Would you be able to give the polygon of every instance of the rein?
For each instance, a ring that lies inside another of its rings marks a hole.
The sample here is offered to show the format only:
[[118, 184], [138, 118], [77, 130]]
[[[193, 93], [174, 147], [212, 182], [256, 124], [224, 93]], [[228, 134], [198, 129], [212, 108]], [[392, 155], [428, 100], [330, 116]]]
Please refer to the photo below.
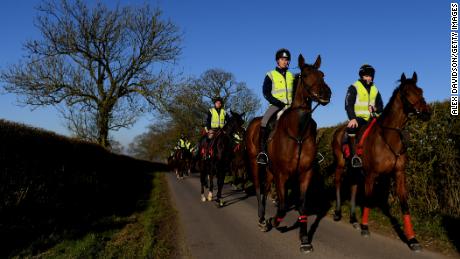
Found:
[[[384, 126], [380, 123], [377, 124], [382, 128], [382, 133], [380, 133], [384, 142], [395, 157], [395, 163], [394, 161], [393, 171], [396, 166], [396, 164], [400, 156], [406, 153], [407, 150], [404, 141], [403, 142], [404, 138], [402, 131], [404, 130], [401, 128], [396, 128]], [[396, 152], [393, 147], [389, 144], [384, 135], [384, 130], [390, 130], [395, 131], [398, 133], [402, 146], [402, 148], [398, 151], [400, 152]], [[408, 110], [407, 105], [409, 102], [406, 97], [402, 94], [401, 90], [400, 88], [399, 92], [401, 99], [402, 104], [403, 102], [403, 111], [404, 111]], [[406, 121], [402, 124], [404, 125], [407, 123], [408, 119], [406, 119]]]
[[[285, 129], [287, 136], [295, 141], [296, 141], [298, 148], [298, 155], [296, 165], [296, 172], [298, 172], [299, 168], [300, 161], [303, 143], [306, 138], [306, 136], [301, 136], [295, 137], [291, 136], [287, 130]], [[309, 115], [309, 118], [307, 122], [301, 130], [300, 136], [305, 134], [302, 134], [310, 123], [312, 116], [313, 113], [319, 105], [321, 103], [317, 102], [313, 109], [309, 110], [311, 111], [306, 110], [307, 115]], [[299, 87], [302, 83], [303, 86], [303, 80], [301, 80], [301, 74], [299, 74]], [[308, 85], [304, 86], [306, 89], [308, 94], [311, 95]], [[302, 107], [298, 107], [297, 109], [302, 109]]]

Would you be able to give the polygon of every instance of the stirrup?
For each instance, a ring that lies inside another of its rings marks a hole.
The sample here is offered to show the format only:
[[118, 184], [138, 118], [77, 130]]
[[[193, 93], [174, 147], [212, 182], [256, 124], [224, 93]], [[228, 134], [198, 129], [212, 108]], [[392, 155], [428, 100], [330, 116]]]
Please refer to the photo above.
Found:
[[268, 162], [268, 157], [266, 153], [265, 152], [261, 152], [257, 155], [256, 159], [258, 164], [266, 165]]
[[361, 158], [357, 155], [356, 154], [352, 157], [351, 162], [351, 164], [353, 168], [358, 168], [362, 167], [362, 162]]

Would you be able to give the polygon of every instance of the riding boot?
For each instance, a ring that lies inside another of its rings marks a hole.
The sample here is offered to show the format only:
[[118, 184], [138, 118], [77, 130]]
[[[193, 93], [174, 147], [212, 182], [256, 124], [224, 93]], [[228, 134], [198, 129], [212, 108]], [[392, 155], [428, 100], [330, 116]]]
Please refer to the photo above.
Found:
[[351, 148], [350, 147], [351, 154], [349, 155], [353, 158], [351, 158], [351, 163], [352, 167], [357, 168], [363, 167], [362, 166], [362, 161], [360, 157], [358, 155], [356, 151], [356, 145], [355, 141], [356, 139], [356, 135], [354, 134], [349, 134], [349, 140]]
[[259, 143], [260, 151], [256, 159], [257, 159], [257, 163], [260, 164], [264, 165], [268, 163], [268, 157], [266, 153], [266, 142], [268, 131], [266, 128], [267, 127], [260, 127], [259, 138]]

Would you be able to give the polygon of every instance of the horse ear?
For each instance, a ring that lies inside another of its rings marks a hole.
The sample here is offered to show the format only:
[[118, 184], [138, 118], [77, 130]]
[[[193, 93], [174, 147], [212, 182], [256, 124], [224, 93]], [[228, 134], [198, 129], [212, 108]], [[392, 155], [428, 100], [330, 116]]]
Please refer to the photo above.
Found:
[[317, 69], [319, 69], [321, 65], [321, 57], [319, 54], [313, 66]]
[[415, 82], [417, 82], [417, 75], [415, 71], [414, 72], [412, 78], [414, 81]]
[[406, 77], [404, 73], [402, 73], [401, 78], [400, 82], [401, 81], [402, 82], [406, 80]]
[[298, 61], [298, 66], [301, 70], [305, 64], [305, 60], [303, 56], [301, 55], [303, 54], [299, 54]]
[[244, 117], [246, 112], [244, 112], [239, 116]]

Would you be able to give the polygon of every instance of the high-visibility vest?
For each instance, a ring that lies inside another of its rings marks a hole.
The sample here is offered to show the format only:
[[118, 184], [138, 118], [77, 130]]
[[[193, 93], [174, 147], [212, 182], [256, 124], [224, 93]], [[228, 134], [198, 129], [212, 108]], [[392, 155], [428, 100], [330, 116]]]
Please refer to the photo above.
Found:
[[222, 107], [219, 114], [215, 108], [211, 108], [209, 111], [211, 112], [211, 128], [221, 128], [224, 126], [225, 122], [225, 117], [226, 113], [224, 109]]
[[179, 139], [179, 147], [181, 148], [185, 148], [189, 149], [191, 144], [188, 140], [186, 141], [182, 139]]
[[267, 76], [271, 79], [272, 83], [272, 95], [277, 99], [288, 105], [292, 104], [292, 99], [293, 85], [294, 77], [291, 72], [287, 71], [286, 72], [286, 76], [285, 78], [282, 74], [275, 70], [273, 70], [269, 72], [268, 71]]
[[354, 105], [354, 109], [356, 116], [362, 118], [367, 121], [370, 119], [369, 105], [375, 106], [376, 96], [377, 98], [378, 91], [375, 85], [373, 83], [370, 88], [370, 92], [368, 92], [366, 88], [364, 86], [360, 81], [356, 81], [353, 85], [357, 91], [357, 95], [356, 100]]

